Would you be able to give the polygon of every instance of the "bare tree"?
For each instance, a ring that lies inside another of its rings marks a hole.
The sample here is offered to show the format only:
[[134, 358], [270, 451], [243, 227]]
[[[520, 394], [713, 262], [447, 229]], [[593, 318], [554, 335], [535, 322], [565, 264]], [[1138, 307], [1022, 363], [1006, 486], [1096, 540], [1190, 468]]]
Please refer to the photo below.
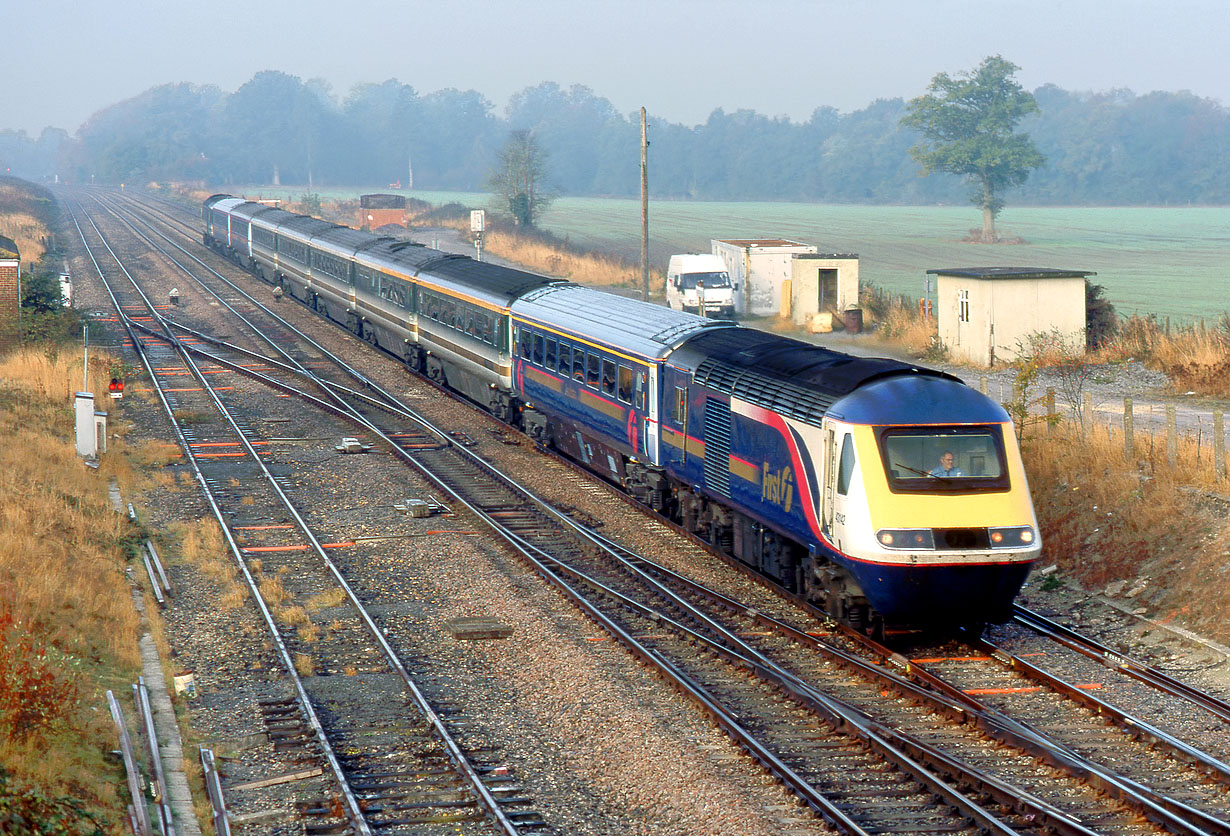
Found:
[[518, 226], [533, 227], [555, 197], [546, 184], [546, 171], [547, 153], [539, 145], [533, 132], [526, 130], [511, 131], [507, 141], [498, 154], [497, 166], [492, 172], [488, 180], [488, 186], [502, 201]]

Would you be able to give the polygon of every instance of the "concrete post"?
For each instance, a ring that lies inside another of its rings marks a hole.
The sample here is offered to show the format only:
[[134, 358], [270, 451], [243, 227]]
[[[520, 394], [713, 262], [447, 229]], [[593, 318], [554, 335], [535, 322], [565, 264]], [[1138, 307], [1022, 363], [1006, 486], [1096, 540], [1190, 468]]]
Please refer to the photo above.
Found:
[[1213, 411], [1213, 437], [1215, 472], [1219, 479], [1224, 479], [1226, 475], [1226, 458], [1225, 445], [1224, 412], [1221, 408]]
[[1168, 465], [1173, 472], [1177, 462], [1177, 432], [1175, 407], [1171, 403], [1165, 406], [1166, 418], [1167, 454]]
[[1123, 418], [1124, 438], [1124, 451], [1125, 461], [1131, 463], [1135, 457], [1134, 442], [1133, 409], [1133, 402], [1131, 397], [1124, 397], [1124, 414]]

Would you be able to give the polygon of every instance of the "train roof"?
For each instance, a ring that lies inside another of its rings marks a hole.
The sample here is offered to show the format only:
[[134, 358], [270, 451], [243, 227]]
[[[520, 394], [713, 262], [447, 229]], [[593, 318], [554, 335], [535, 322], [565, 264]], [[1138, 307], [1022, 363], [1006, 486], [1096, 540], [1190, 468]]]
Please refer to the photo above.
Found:
[[205, 201], [206, 206], [212, 209], [229, 213], [236, 207], [246, 202], [244, 198], [240, 198], [227, 195], [214, 195]]
[[334, 226], [313, 236], [311, 240], [312, 247], [333, 253], [347, 259], [353, 258], [356, 252], [374, 246], [381, 238], [370, 233], [344, 226]]
[[260, 215], [264, 216], [267, 213], [283, 211], [258, 202], [244, 200], [242, 203], [236, 204], [230, 207], [228, 211], [232, 216], [251, 221], [255, 216]]
[[671, 356], [671, 363], [692, 371], [695, 382], [789, 416], [818, 425], [833, 404], [857, 389], [877, 379], [903, 375], [913, 375], [958, 380], [949, 375], [892, 359], [859, 357], [751, 328], [742, 327], [700, 333], [692, 337]]
[[296, 238], [304, 243], [310, 243], [311, 238], [323, 232], [336, 228], [337, 224], [308, 216], [296, 215], [292, 213], [287, 213], [292, 215], [290, 219], [281, 220], [277, 226], [277, 233], [281, 236]]
[[986, 395], [951, 378], [917, 374], [902, 374], [874, 380], [858, 388], [832, 405], [828, 413], [836, 419], [855, 424], [882, 425], [936, 425], [1004, 423], [1010, 420], [1004, 408]]
[[[420, 275], [433, 277], [468, 287], [479, 288], [488, 293], [503, 297], [507, 306], [516, 299], [538, 288], [560, 284], [563, 280], [491, 263], [477, 261], [465, 255], [445, 253], [427, 248], [423, 251], [402, 250], [402, 258], [428, 259], [419, 264]], [[438, 258], [428, 258], [433, 252]]]
[[512, 303], [512, 311], [514, 315], [568, 334], [574, 334], [651, 359], [662, 359], [683, 341], [702, 331], [734, 330], [732, 322], [708, 319], [657, 305], [574, 284], [563, 284], [539, 289]]

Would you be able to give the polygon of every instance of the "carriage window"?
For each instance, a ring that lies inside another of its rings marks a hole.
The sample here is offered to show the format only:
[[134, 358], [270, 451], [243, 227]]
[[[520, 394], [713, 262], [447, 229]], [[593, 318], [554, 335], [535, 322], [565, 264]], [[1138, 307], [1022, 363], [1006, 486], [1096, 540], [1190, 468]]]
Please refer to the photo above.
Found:
[[995, 426], [980, 427], [924, 428], [903, 427], [887, 429], [882, 433], [880, 442], [891, 489], [897, 492], [960, 492], [1009, 489], [1009, 482], [1000, 427]]
[[615, 395], [616, 389], [616, 364], [612, 361], [604, 359], [602, 362], [602, 390], [609, 395]]
[[571, 348], [567, 343], [559, 342], [558, 367], [560, 373], [567, 377], [570, 375], [572, 359], [571, 354]]
[[672, 419], [676, 424], [683, 425], [686, 423], [687, 409], [687, 398], [686, 389], [682, 387], [675, 387], [675, 400], [672, 413]]
[[838, 472], [837, 493], [843, 496], [847, 495], [854, 471], [855, 463], [855, 454], [851, 434], [847, 432], [844, 436]]
[[594, 388], [598, 388], [601, 376], [601, 359], [599, 355], [595, 354], [589, 354], [588, 359], [586, 384]]
[[545, 367], [554, 371], [557, 361], [557, 341], [554, 339], [547, 339], [545, 345]]
[[531, 352], [531, 333], [523, 329], [518, 329], [520, 344], [520, 353], [522, 358], [528, 360]]
[[532, 362], [537, 365], [542, 365], [544, 358], [544, 340], [542, 336], [536, 334], [533, 338], [533, 347]]
[[579, 347], [574, 347], [573, 352], [573, 359], [572, 376], [576, 381], [584, 382], [586, 357], [585, 351]]
[[618, 369], [618, 399], [626, 403], [631, 403], [634, 386], [634, 373], [629, 367], [620, 365]]

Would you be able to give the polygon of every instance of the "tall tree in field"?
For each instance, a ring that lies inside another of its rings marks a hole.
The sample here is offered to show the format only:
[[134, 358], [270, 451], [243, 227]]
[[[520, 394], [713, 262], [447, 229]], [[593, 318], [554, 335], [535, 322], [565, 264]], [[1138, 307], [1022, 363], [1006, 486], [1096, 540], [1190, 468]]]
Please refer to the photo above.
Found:
[[1039, 111], [1035, 98], [1015, 81], [1016, 65], [997, 55], [985, 58], [975, 71], [959, 73], [955, 78], [943, 72], [934, 76], [926, 94], [910, 101], [900, 124], [920, 130], [927, 141], [910, 148], [911, 156], [923, 166], [924, 174], [939, 171], [966, 176], [975, 186], [971, 201], [983, 211], [982, 242], [996, 242], [995, 218], [1004, 205], [1003, 193], [1006, 189], [1023, 184], [1030, 171], [1044, 164], [1045, 159], [1027, 134], [1013, 132], [1021, 119]]
[[511, 132], [507, 141], [498, 154], [497, 165], [489, 177], [488, 185], [492, 192], [500, 198], [518, 226], [533, 227], [554, 198], [545, 185], [547, 154], [538, 144], [533, 132], [526, 130], [516, 130]]

